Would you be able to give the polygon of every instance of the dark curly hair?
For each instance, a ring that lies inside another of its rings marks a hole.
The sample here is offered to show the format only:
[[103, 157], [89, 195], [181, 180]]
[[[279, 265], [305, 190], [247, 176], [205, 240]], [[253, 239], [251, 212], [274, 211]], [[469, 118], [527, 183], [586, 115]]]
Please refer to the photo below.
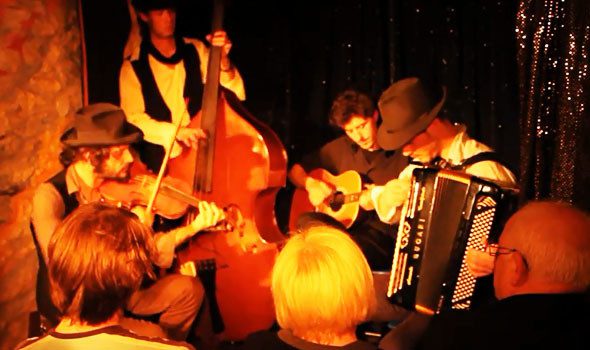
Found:
[[364, 93], [351, 89], [342, 92], [336, 97], [332, 105], [329, 117], [329, 121], [331, 125], [341, 128], [350, 120], [353, 115], [359, 115], [369, 117], [373, 115], [375, 111], [375, 105], [369, 96]]

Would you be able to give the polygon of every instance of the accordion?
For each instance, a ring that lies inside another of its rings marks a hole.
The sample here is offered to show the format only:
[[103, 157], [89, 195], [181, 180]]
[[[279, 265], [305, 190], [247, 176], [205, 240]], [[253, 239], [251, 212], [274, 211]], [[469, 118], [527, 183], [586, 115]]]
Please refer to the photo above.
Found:
[[390, 302], [427, 314], [432, 314], [451, 309], [469, 309], [472, 304], [474, 292], [476, 288], [476, 279], [467, 271], [466, 254], [469, 248], [484, 250], [485, 242], [495, 243], [509, 215], [516, 209], [516, 190], [463, 173], [430, 168], [416, 168], [413, 173], [412, 186], [401, 213], [396, 245], [387, 293]]

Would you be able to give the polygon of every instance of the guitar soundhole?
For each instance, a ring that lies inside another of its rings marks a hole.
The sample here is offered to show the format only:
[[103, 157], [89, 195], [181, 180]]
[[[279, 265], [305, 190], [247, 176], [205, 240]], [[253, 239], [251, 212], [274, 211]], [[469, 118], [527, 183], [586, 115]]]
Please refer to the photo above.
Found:
[[330, 209], [333, 211], [337, 211], [341, 209], [345, 201], [345, 197], [343, 193], [341, 192], [335, 192], [332, 197], [329, 203]]

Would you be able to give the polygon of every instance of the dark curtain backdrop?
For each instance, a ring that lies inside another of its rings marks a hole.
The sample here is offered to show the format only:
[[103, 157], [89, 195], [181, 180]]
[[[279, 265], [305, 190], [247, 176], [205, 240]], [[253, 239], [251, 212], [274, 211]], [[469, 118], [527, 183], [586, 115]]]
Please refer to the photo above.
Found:
[[[291, 162], [339, 134], [327, 125], [327, 116], [332, 98], [346, 87], [356, 87], [364, 90], [376, 99], [392, 81], [411, 75], [418, 75], [448, 88], [447, 102], [442, 114], [454, 121], [466, 124], [471, 135], [493, 147], [518, 171], [521, 167], [519, 151], [528, 151], [521, 145], [519, 125], [519, 72], [517, 62], [517, 15], [519, 4], [514, 0], [431, 1], [337, 0], [279, 2], [268, 0], [249, 1], [227, 0], [225, 27], [234, 44], [230, 55], [244, 77], [247, 91], [246, 107], [257, 117], [271, 126], [283, 141]], [[117, 75], [129, 26], [125, 0], [110, 0], [96, 1], [82, 0], [88, 60], [89, 102], [108, 101], [118, 103]], [[178, 14], [178, 28], [185, 35], [203, 38], [210, 25], [211, 1], [182, 1]]]
[[590, 2], [585, 0], [563, 1], [552, 0], [534, 1], [521, 1], [518, 13], [517, 30], [521, 109], [521, 152], [522, 186], [527, 198], [552, 198], [568, 201], [590, 210], [590, 14]]
[[[254, 115], [271, 125], [283, 140], [292, 161], [338, 134], [326, 122], [331, 99], [346, 87], [358, 87], [376, 98], [394, 80], [411, 75], [419, 75], [448, 87], [448, 99], [443, 114], [453, 120], [467, 125], [471, 134], [494, 147], [517, 168], [518, 162], [518, 114], [515, 23], [517, 1], [439, 1], [434, 4], [430, 1], [337, 0], [279, 2], [270, 0], [248, 1], [227, 0], [225, 26], [234, 44], [231, 55], [244, 77], [247, 90], [246, 106]], [[88, 60], [90, 102], [105, 100], [118, 103], [117, 75], [129, 26], [125, 0], [85, 1], [83, 3]], [[186, 35], [203, 38], [210, 26], [211, 1], [181, 1], [178, 22], [179, 30]]]

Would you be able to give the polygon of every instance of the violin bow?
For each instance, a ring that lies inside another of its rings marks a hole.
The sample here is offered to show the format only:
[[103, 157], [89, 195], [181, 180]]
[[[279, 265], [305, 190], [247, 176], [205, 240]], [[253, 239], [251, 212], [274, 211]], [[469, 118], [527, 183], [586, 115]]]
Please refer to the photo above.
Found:
[[[166, 148], [166, 151], [161, 165], [155, 182], [154, 187], [147, 205], [146, 210], [149, 214], [152, 212], [156, 197], [161, 185], [168, 162], [179, 130], [184, 119], [188, 114], [188, 108], [183, 115], [178, 121], [175, 126], [175, 130], [173, 136], [170, 140], [169, 147]], [[189, 104], [188, 103], [188, 98], [185, 98], [185, 103]]]

